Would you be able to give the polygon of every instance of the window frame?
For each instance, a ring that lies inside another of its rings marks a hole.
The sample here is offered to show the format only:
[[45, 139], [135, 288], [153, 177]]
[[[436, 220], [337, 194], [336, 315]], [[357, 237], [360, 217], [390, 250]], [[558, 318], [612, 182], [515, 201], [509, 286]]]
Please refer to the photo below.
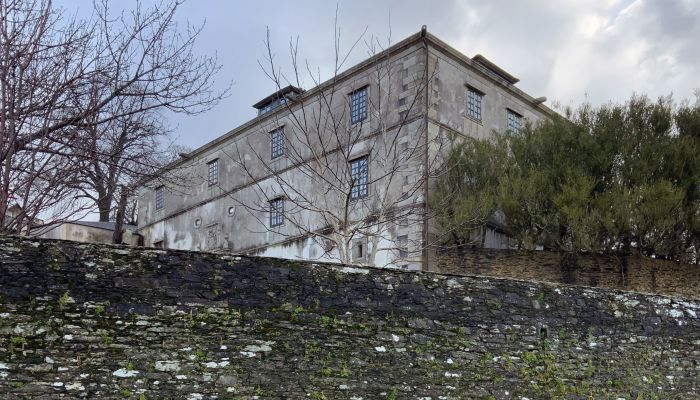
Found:
[[285, 155], [285, 143], [284, 126], [282, 126], [270, 131], [270, 149], [271, 161], [282, 157]]
[[350, 92], [350, 121], [352, 125], [360, 123], [366, 120], [368, 115], [367, 108], [368, 93], [369, 85], [367, 85]]
[[155, 209], [156, 211], [163, 210], [164, 208], [164, 185], [162, 185], [155, 188]]
[[[368, 197], [369, 193], [369, 155], [362, 155], [364, 156], [357, 157], [349, 161], [350, 176], [351, 182], [350, 196], [351, 200], [356, 200]], [[360, 175], [363, 171], [361, 165], [364, 161], [364, 176]], [[358, 176], [358, 182], [355, 182], [356, 173]], [[355, 165], [360, 164], [360, 165], [356, 170]]]
[[[351, 260], [354, 262], [366, 262], [368, 255], [368, 246], [369, 240], [365, 237], [353, 239], [351, 249]], [[358, 255], [357, 252], [358, 248], [360, 250], [361, 254]]]
[[269, 224], [270, 228], [278, 227], [284, 225], [285, 218], [284, 215], [284, 197], [278, 197], [272, 199], [268, 201], [269, 209]]
[[[523, 116], [509, 108], [506, 108], [506, 131], [509, 132], [518, 133], [522, 129], [523, 123]], [[517, 121], [517, 128], [514, 123], [510, 123]]]
[[207, 163], [207, 183], [209, 187], [211, 187], [219, 184], [219, 159], [217, 158], [208, 162]]
[[467, 86], [466, 101], [466, 116], [470, 119], [480, 123], [483, 121], [483, 113], [482, 115], [484, 93], [479, 90], [474, 88], [470, 86]]

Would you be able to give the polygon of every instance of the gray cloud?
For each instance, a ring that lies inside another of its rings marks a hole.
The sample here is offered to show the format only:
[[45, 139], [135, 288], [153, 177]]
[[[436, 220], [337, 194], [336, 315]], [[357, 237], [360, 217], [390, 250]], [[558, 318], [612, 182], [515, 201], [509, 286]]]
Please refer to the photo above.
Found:
[[[700, 87], [700, 0], [577, 0], [557, 1], [539, 0], [517, 1], [498, 0], [486, 1], [458, 0], [428, 2], [423, 0], [357, 0], [338, 2], [342, 44], [347, 48], [367, 27], [367, 38], [375, 36], [385, 43], [391, 26], [393, 43], [415, 32], [425, 23], [431, 32], [469, 56], [481, 53], [521, 79], [519, 87], [535, 96], [545, 95], [564, 104], [576, 104], [586, 99], [596, 103], [625, 100], [634, 92], [657, 96], [673, 93], [677, 99], [691, 97], [693, 89]], [[333, 23], [336, 7], [335, 2], [304, 0], [277, 3], [269, 2], [196, 0], [183, 4], [181, 18], [196, 22], [206, 19], [207, 24], [199, 43], [202, 53], [217, 53], [224, 67], [219, 78], [222, 84], [234, 81], [232, 96], [205, 115], [193, 117], [173, 116], [179, 141], [195, 148], [252, 118], [255, 112], [250, 105], [271, 92], [273, 87], [256, 63], [264, 57], [265, 26], [269, 26], [276, 56], [281, 62], [285, 59], [289, 38], [299, 36], [301, 55], [327, 75], [333, 66]], [[366, 57], [366, 49], [360, 45], [349, 60], [348, 67]], [[63, 0], [60, 4], [69, 9], [90, 7], [85, 1]]]

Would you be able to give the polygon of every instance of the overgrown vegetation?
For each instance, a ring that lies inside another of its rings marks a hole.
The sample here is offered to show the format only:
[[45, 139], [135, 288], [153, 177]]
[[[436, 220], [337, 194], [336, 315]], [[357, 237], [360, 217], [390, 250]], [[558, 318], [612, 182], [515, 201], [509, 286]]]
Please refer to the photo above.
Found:
[[586, 104], [575, 110], [565, 110], [564, 117], [556, 117], [533, 126], [527, 126], [518, 132], [496, 133], [489, 139], [469, 139], [454, 147], [448, 157], [445, 172], [439, 180], [431, 205], [448, 236], [444, 239], [451, 244], [472, 244], [482, 239], [476, 232], [491, 221], [503, 217], [517, 245], [524, 249], [532, 249], [539, 245], [549, 249], [568, 251], [593, 251], [618, 254], [640, 253], [647, 256], [700, 263], [700, 110], [700, 92], [696, 102], [676, 104], [669, 96], [654, 102], [644, 96], [635, 96], [623, 104], [612, 104], [596, 107]]

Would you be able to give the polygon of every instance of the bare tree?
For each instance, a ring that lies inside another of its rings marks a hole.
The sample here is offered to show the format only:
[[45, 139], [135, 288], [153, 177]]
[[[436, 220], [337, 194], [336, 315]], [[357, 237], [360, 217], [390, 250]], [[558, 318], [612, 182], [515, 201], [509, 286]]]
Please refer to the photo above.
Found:
[[[278, 91], [289, 85], [303, 87], [302, 75], [318, 88], [289, 99], [279, 99], [286, 112], [276, 112], [274, 126], [283, 126], [283, 144], [284, 164], [270, 162], [270, 155], [255, 145], [255, 138], [237, 142], [235, 152], [227, 155], [238, 164], [252, 185], [255, 196], [245, 199], [233, 198], [266, 229], [288, 237], [311, 238], [324, 252], [323, 257], [336, 259], [342, 263], [363, 263], [375, 265], [380, 251], [393, 255], [386, 262], [392, 264], [407, 263], [423, 250], [422, 239], [395, 236], [395, 225], [422, 223], [426, 217], [423, 203], [426, 179], [435, 159], [428, 156], [430, 146], [436, 144], [428, 140], [424, 114], [419, 111], [426, 105], [426, 89], [433, 76], [425, 61], [425, 53], [420, 51], [420, 61], [411, 68], [405, 68], [373, 38], [365, 40], [363, 35], [346, 51], [340, 50], [340, 33], [336, 16], [334, 66], [331, 78], [324, 82], [306, 63], [300, 64], [298, 54], [298, 40], [289, 42], [292, 74], [285, 75], [276, 64], [268, 34], [266, 42], [267, 56], [261, 66]], [[361, 44], [365, 44], [373, 65], [361, 82], [348, 80], [341, 72], [352, 51]], [[274, 200], [284, 198], [284, 227], [275, 227], [266, 219], [270, 212], [276, 213], [278, 205]], [[271, 135], [264, 130], [257, 135]]]
[[[139, 176], [143, 170], [150, 174], [155, 166], [141, 156], [141, 146], [164, 132], [153, 132], [155, 115], [165, 110], [192, 114], [207, 111], [226, 94], [213, 89], [213, 78], [220, 68], [215, 58], [195, 55], [194, 44], [203, 26], [178, 26], [175, 17], [180, 0], [143, 9], [140, 5], [130, 12], [113, 15], [106, 0], [96, 3], [94, 17], [83, 21], [67, 18], [47, 0], [0, 0], [0, 168], [0, 231], [22, 232], [41, 214], [52, 224], [80, 217], [79, 213], [97, 205], [102, 219], [109, 214], [122, 173]], [[4, 220], [10, 202], [18, 202], [23, 213], [11, 221]], [[92, 169], [83, 168], [92, 161]]]

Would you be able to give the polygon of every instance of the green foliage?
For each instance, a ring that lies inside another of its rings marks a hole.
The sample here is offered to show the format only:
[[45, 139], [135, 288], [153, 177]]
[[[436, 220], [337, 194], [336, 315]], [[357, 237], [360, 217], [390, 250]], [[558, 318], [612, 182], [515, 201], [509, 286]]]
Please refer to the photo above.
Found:
[[300, 305], [293, 309], [290, 316], [290, 320], [293, 322], [296, 322], [298, 318], [299, 314], [303, 313], [304, 312], [304, 308]]
[[546, 248], [564, 251], [599, 251], [619, 254], [640, 253], [644, 255], [683, 261], [697, 261], [700, 250], [700, 115], [700, 97], [694, 105], [687, 103], [677, 105], [667, 96], [654, 102], [643, 96], [634, 96], [626, 104], [610, 104], [599, 107], [584, 105], [575, 111], [566, 110], [565, 117], [557, 116], [517, 132], [495, 133], [488, 139], [468, 139], [453, 148], [447, 159], [445, 172], [438, 181], [431, 204], [446, 234], [445, 241], [454, 244], [478, 243], [482, 238], [478, 233], [487, 222], [498, 222], [502, 216], [519, 247], [529, 249], [542, 245]]
[[27, 342], [26, 338], [25, 338], [21, 336], [12, 336], [10, 340], [13, 349], [19, 347], [23, 350]]
[[387, 399], [388, 400], [397, 400], [398, 398], [398, 389], [396, 388], [391, 388], [388, 394]]
[[112, 345], [113, 340], [108, 334], [107, 332], [103, 332], [101, 335], [103, 344], [109, 346], [111, 343]]
[[[447, 162], [448, 168], [446, 172], [442, 177], [431, 200], [433, 207], [439, 211], [437, 215], [440, 223], [453, 240], [462, 244], [469, 241], [473, 231], [484, 225], [492, 214], [497, 210], [498, 204], [497, 188], [498, 180], [503, 173], [501, 160], [505, 155], [497, 141], [483, 140], [469, 140], [454, 148], [448, 156]], [[449, 207], [443, 208], [444, 204]]]
[[60, 310], [63, 310], [67, 304], [70, 299], [70, 296], [68, 291], [67, 291], [62, 294], [62, 295], [58, 300], [58, 305]]
[[311, 393], [311, 398], [314, 400], [327, 400], [327, 398], [323, 392], [317, 392], [315, 391]]
[[350, 371], [348, 367], [346, 362], [342, 362], [341, 365], [340, 369], [339, 376], [343, 378], [348, 378], [350, 375]]

